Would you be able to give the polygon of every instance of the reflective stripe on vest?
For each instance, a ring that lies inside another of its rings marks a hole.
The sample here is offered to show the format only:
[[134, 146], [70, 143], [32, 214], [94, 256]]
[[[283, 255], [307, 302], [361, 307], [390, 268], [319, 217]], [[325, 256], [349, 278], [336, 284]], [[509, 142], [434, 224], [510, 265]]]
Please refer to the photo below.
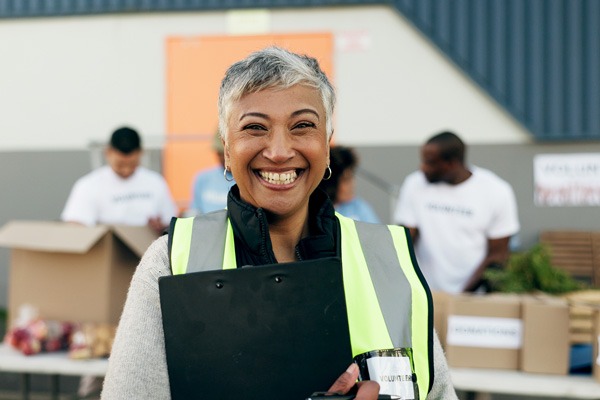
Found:
[[[235, 248], [233, 240], [233, 232], [229, 223], [226, 210], [220, 210], [205, 214], [196, 217], [175, 218], [170, 230], [169, 244], [171, 268], [173, 275], [223, 268], [228, 269], [236, 268]], [[178, 243], [174, 247], [173, 243]]]
[[[350, 334], [353, 356], [377, 349], [408, 347], [413, 349], [413, 362], [418, 381], [420, 399], [425, 399], [432, 383], [433, 361], [432, 315], [431, 296], [422, 276], [415, 267], [416, 263], [408, 242], [408, 232], [402, 227], [358, 222], [336, 214], [340, 223], [343, 273]], [[223, 268], [236, 268], [236, 262], [233, 232], [225, 209], [193, 218], [181, 218], [171, 225], [170, 246], [171, 269], [174, 275]]]

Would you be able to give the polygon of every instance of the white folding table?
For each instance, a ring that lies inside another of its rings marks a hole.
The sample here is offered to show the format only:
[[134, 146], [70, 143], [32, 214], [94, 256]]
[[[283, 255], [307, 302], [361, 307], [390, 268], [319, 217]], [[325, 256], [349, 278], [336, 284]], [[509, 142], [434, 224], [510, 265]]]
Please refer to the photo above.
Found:
[[8, 372], [21, 374], [22, 380], [22, 391], [23, 399], [29, 399], [30, 393], [30, 378], [31, 374], [42, 374], [51, 376], [51, 399], [58, 399], [59, 393], [59, 376], [63, 375], [70, 376], [105, 376], [108, 365], [108, 359], [102, 359], [76, 360], [69, 358], [67, 351], [43, 353], [30, 356], [26, 356], [14, 349], [4, 344], [0, 344], [0, 372]]

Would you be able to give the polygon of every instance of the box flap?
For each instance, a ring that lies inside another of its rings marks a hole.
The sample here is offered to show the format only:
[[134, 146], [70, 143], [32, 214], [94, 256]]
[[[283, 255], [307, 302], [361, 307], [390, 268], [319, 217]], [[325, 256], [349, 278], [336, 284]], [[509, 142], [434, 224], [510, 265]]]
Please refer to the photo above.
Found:
[[111, 225], [111, 228], [114, 234], [139, 257], [141, 258], [148, 247], [158, 236], [152, 229], [146, 226]]
[[0, 246], [22, 249], [53, 252], [81, 253], [82, 254], [90, 250], [108, 231], [108, 227], [101, 226], [93, 227], [89, 227], [71, 223], [55, 221], [10, 221], [0, 229]]

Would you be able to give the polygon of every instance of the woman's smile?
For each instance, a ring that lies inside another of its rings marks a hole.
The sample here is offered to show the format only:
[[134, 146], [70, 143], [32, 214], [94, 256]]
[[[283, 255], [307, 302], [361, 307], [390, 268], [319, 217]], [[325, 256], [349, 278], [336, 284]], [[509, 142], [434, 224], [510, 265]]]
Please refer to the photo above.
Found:
[[[289, 185], [294, 183], [299, 176], [298, 172], [294, 169], [294, 170], [279, 172], [257, 171], [257, 172], [262, 179], [269, 184], [280, 186]], [[302, 174], [302, 170], [300, 170], [300, 174]]]

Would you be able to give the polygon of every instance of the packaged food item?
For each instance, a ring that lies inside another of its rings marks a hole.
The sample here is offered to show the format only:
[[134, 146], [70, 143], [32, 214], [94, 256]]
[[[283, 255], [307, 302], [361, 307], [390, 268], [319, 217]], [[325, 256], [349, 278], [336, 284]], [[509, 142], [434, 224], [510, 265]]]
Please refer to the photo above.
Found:
[[104, 323], [84, 323], [76, 325], [71, 338], [71, 342], [69, 348], [69, 357], [75, 359], [82, 359], [108, 357], [114, 340], [116, 326]]
[[20, 309], [18, 314], [14, 321], [13, 325], [7, 332], [4, 339], [5, 343], [27, 355], [34, 355], [42, 352], [63, 351], [68, 350], [69, 357], [75, 359], [84, 359], [106, 357], [110, 354], [116, 330], [116, 325], [105, 323], [74, 323], [40, 318], [36, 308], [25, 304]]
[[49, 352], [62, 350], [66, 350], [69, 346], [71, 334], [73, 330], [73, 324], [66, 322], [47, 320], [36, 318], [22, 325], [18, 325], [8, 330], [5, 337], [5, 342], [11, 346], [17, 349], [26, 355], [31, 355], [43, 352]]

